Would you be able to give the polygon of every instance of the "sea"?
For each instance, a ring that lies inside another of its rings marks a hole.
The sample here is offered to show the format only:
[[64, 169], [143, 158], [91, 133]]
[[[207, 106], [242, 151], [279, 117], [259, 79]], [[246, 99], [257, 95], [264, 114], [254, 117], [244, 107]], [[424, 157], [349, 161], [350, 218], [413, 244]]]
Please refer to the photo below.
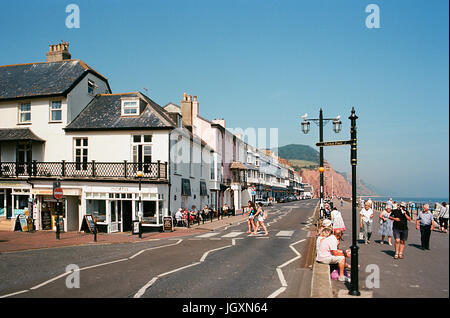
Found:
[[442, 204], [442, 202], [450, 203], [449, 202], [449, 198], [441, 197], [432, 198], [430, 197], [412, 197], [390, 196], [362, 196], [362, 198], [366, 200], [366, 199], [371, 198], [373, 202], [374, 201], [386, 202], [387, 201], [391, 198], [395, 201], [400, 202], [404, 202], [409, 203], [407, 202], [421, 203], [426, 204], [424, 203], [433, 204], [437, 203]]

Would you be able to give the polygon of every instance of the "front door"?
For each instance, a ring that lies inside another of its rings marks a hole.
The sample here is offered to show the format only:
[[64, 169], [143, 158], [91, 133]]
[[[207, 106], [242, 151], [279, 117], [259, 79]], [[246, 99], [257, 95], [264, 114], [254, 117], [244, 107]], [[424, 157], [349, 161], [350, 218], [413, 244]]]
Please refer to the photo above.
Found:
[[110, 209], [111, 215], [111, 232], [116, 232], [120, 231], [121, 227], [122, 211], [122, 202], [124, 201], [111, 201], [111, 211]]
[[122, 223], [123, 229], [122, 227], [123, 232], [131, 231], [132, 229], [132, 201], [124, 200], [120, 202], [122, 202]]
[[5, 193], [6, 199], [6, 217], [7, 219], [11, 219], [12, 215], [12, 208], [13, 210], [12, 203], [12, 189], [6, 189]]
[[[32, 148], [31, 143], [19, 143], [17, 144], [16, 155], [16, 159], [17, 169], [18, 174], [22, 174], [26, 171], [25, 170], [26, 167], [31, 168], [30, 164], [32, 160]], [[27, 171], [27, 174], [30, 174], [30, 171]]]

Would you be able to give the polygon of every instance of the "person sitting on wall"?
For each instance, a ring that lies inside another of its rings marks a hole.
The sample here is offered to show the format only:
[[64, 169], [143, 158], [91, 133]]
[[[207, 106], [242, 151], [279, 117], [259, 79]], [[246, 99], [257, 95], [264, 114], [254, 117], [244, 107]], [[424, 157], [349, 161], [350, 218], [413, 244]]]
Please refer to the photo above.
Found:
[[318, 247], [316, 260], [320, 263], [327, 264], [337, 264], [339, 269], [339, 281], [345, 282], [349, 282], [349, 278], [344, 275], [344, 270], [347, 266], [349, 268], [350, 266], [346, 264], [345, 257], [351, 257], [350, 250], [339, 250], [338, 247], [340, 239], [342, 235], [341, 231], [336, 229], [332, 232], [334, 234], [322, 239]]

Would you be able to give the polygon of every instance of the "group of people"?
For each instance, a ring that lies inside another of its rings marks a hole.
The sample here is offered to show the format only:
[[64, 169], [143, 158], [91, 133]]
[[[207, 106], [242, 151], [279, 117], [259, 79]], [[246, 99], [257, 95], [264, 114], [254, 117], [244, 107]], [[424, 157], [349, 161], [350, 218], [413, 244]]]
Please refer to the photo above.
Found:
[[188, 226], [188, 224], [192, 224], [195, 222], [202, 221], [211, 218], [215, 212], [214, 210], [210, 208], [206, 205], [204, 205], [203, 209], [199, 210], [197, 209], [195, 205], [194, 204], [190, 210], [180, 208], [175, 214], [175, 219], [177, 223], [181, 223], [185, 225], [183, 226]]
[[[342, 240], [343, 233], [346, 229], [341, 213], [335, 208], [331, 209], [329, 204], [324, 204], [324, 219], [321, 226], [316, 243], [316, 260], [321, 263], [330, 264], [336, 264], [339, 269], [339, 281], [348, 281], [348, 277], [344, 276], [344, 268], [351, 268], [346, 262], [346, 258], [350, 258], [350, 250], [343, 250], [339, 249], [339, 245]], [[381, 236], [380, 244], [385, 244], [387, 239], [387, 244], [395, 246], [394, 259], [404, 259], [403, 253], [408, 236], [408, 222], [412, 220], [412, 215], [407, 209], [408, 205], [404, 202], [399, 203], [395, 202], [390, 199], [387, 203], [385, 208], [378, 216], [380, 225], [378, 232]], [[421, 235], [421, 248], [424, 250], [430, 250], [430, 237], [434, 227], [434, 217], [428, 204], [425, 204], [422, 211], [419, 212], [415, 221], [416, 230], [420, 231]], [[370, 200], [361, 202], [362, 209], [360, 211], [360, 239], [364, 240], [364, 244], [370, 244], [372, 232], [372, 226], [374, 218], [373, 202]], [[439, 228], [441, 232], [448, 233], [449, 209], [447, 204], [444, 201], [439, 211]]]
[[266, 227], [264, 223], [265, 219], [267, 219], [267, 213], [263, 208], [263, 204], [259, 201], [255, 207], [255, 205], [252, 201], [248, 201], [247, 211], [248, 217], [248, 229], [247, 234], [256, 235], [260, 227], [262, 227], [265, 233], [264, 234], [265, 236], [269, 235]]

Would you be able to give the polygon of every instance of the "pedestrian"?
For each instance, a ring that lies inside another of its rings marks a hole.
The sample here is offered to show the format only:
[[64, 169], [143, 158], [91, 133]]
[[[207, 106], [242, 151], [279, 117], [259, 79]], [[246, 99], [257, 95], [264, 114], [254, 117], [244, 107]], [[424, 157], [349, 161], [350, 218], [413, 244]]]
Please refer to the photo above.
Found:
[[447, 233], [448, 228], [449, 216], [449, 208], [446, 202], [442, 202], [442, 205], [439, 212], [439, 219], [440, 231], [446, 233]]
[[363, 238], [365, 242], [366, 245], [371, 243], [370, 242], [370, 238], [372, 233], [372, 227], [373, 215], [374, 213], [369, 202], [365, 202], [364, 207], [360, 212], [360, 228], [362, 228], [364, 233]]
[[319, 234], [316, 241], [316, 257], [317, 259], [317, 254], [319, 250], [320, 242], [324, 239], [328, 237], [332, 234], [332, 228], [330, 227], [322, 227], [324, 228], [320, 229]]
[[332, 225], [333, 230], [340, 229], [343, 233], [346, 229], [345, 224], [343, 220], [342, 215], [340, 211], [338, 211], [336, 207], [334, 207], [331, 213], [331, 217]]
[[385, 208], [386, 209], [381, 212], [379, 216], [380, 222], [379, 234], [381, 235], [381, 244], [384, 244], [386, 236], [388, 239], [388, 244], [392, 246], [393, 226], [393, 220], [389, 219], [389, 217], [392, 211], [392, 207], [389, 203]]
[[334, 234], [322, 239], [319, 245], [316, 258], [317, 262], [327, 264], [337, 264], [339, 269], [339, 281], [348, 282], [351, 280], [344, 275], [344, 270], [347, 266], [348, 269], [350, 266], [346, 264], [345, 258], [351, 256], [350, 250], [342, 250], [338, 249], [339, 241], [341, 237], [341, 231], [335, 229]]
[[228, 212], [229, 208], [227, 204], [225, 203], [223, 207], [223, 215], [228, 215]]
[[343, 206], [343, 198], [340, 198], [340, 202], [342, 208]]
[[423, 211], [419, 212], [416, 221], [416, 228], [418, 231], [420, 227], [421, 239], [421, 247], [423, 250], [425, 249], [429, 250], [429, 243], [431, 234], [431, 230], [432, 232], [434, 228], [433, 219], [433, 215], [429, 210], [429, 206], [430, 205], [426, 204], [423, 206]]
[[247, 234], [248, 234], [252, 233], [255, 228], [255, 225], [253, 220], [256, 212], [256, 209], [254, 204], [252, 201], [248, 201], [248, 229]]
[[327, 203], [325, 203], [324, 208], [324, 217], [331, 220], [331, 212], [330, 205]]
[[396, 209], [393, 209], [389, 217], [389, 219], [393, 220], [393, 236], [395, 240], [395, 252], [394, 259], [399, 259], [397, 258], [403, 259], [403, 253], [404, 249], [408, 236], [408, 221], [411, 221], [410, 213], [406, 209], [406, 203], [402, 202]]
[[268, 234], [267, 228], [266, 227], [264, 223], [264, 221], [267, 217], [267, 213], [263, 210], [263, 206], [261, 202], [258, 202], [258, 207], [256, 212], [254, 216], [255, 219], [256, 217], [257, 222], [256, 227], [253, 233], [252, 234], [256, 235], [260, 225], [262, 226], [265, 232], [265, 234], [263, 235], [267, 236]]
[[373, 209], [373, 202], [370, 197], [367, 201], [370, 205], [370, 208]]

